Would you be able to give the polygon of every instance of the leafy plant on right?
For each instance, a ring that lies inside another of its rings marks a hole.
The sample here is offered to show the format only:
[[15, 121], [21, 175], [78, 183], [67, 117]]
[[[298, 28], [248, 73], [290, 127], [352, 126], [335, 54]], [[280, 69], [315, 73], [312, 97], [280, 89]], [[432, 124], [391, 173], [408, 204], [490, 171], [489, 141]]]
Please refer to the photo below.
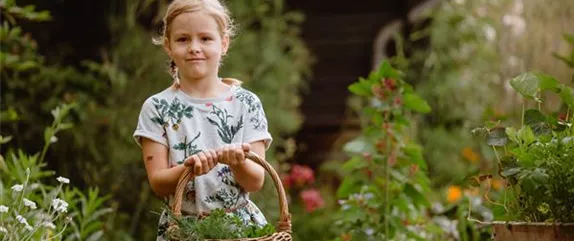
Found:
[[[506, 180], [507, 187], [495, 211], [498, 220], [505, 220], [535, 222], [574, 222], [574, 129], [572, 125], [572, 109], [574, 105], [574, 90], [570, 87], [560, 83], [552, 76], [538, 72], [530, 72], [519, 75], [510, 81], [511, 86], [524, 98], [520, 126], [506, 126], [500, 122], [487, 122], [485, 127], [475, 129], [473, 133], [485, 133], [487, 144], [492, 147], [498, 162], [498, 174]], [[546, 92], [558, 94], [563, 103], [565, 112], [547, 113], [541, 108]], [[537, 107], [530, 109], [526, 108], [529, 103]]]

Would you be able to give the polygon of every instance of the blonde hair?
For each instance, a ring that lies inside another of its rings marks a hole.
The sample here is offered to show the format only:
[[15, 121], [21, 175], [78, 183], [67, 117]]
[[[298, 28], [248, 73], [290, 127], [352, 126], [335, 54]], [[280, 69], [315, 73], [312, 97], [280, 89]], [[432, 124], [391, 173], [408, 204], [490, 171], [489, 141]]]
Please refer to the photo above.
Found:
[[[171, 29], [171, 24], [176, 17], [182, 14], [204, 10], [215, 19], [218, 26], [220, 37], [228, 36], [230, 38], [234, 36], [236, 28], [234, 22], [230, 16], [229, 10], [218, 0], [174, 0], [168, 7], [163, 19], [163, 27], [161, 31], [161, 35], [153, 39], [153, 42], [158, 45], [165, 45], [169, 40], [169, 36]], [[174, 79], [174, 87], [178, 87], [177, 67], [174, 61], [170, 60], [169, 69], [170, 73]]]

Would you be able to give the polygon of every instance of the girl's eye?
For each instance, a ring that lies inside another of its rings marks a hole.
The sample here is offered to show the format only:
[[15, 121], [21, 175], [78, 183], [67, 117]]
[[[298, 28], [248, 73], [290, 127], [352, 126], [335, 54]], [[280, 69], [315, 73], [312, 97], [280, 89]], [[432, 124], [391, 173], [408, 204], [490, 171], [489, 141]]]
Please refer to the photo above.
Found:
[[183, 38], [179, 38], [175, 41], [179, 42], [183, 42], [186, 41], [186, 38], [182, 37]]
[[208, 41], [212, 39], [208, 37], [204, 37], [203, 36], [202, 41]]

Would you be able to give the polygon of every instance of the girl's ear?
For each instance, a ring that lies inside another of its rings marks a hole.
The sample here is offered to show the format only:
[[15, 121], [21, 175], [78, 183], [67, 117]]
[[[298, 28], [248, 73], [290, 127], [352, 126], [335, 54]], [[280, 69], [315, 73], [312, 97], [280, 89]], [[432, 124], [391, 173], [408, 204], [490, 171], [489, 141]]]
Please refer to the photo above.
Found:
[[222, 55], [226, 55], [227, 51], [228, 51], [230, 39], [228, 35], [224, 35], [222, 39]]
[[171, 59], [173, 59], [172, 56], [172, 52], [170, 46], [169, 40], [166, 38], [164, 39], [164, 43], [163, 45], [164, 49]]

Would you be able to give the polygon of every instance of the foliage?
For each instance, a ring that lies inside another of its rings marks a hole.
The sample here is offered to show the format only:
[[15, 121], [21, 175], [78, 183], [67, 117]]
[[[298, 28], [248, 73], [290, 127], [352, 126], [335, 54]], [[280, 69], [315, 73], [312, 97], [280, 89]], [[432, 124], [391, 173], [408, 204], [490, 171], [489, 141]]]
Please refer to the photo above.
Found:
[[[466, 149], [478, 151], [475, 139], [468, 135], [468, 129], [478, 125], [484, 121], [484, 114], [488, 112], [502, 113], [502, 109], [493, 107], [501, 101], [500, 93], [492, 90], [500, 85], [501, 79], [497, 74], [500, 61], [496, 43], [500, 26], [491, 18], [493, 14], [484, 14], [487, 9], [491, 12], [501, 8], [502, 1], [475, 0], [477, 1], [443, 1], [429, 13], [429, 23], [419, 27], [405, 39], [398, 39], [398, 56], [392, 60], [400, 69], [409, 73], [406, 77], [407, 82], [414, 84], [417, 91], [433, 107], [433, 112], [426, 115], [422, 120], [417, 122], [417, 135], [425, 149], [424, 157], [428, 160], [433, 186], [440, 187], [450, 184], [452, 180], [461, 180], [470, 173], [491, 168], [492, 162], [489, 156], [470, 161], [461, 153]], [[427, 48], [421, 48], [421, 43]]]
[[275, 232], [275, 228], [273, 225], [269, 224], [262, 226], [252, 225], [254, 224], [245, 225], [238, 216], [226, 213], [224, 209], [216, 209], [211, 211], [209, 215], [203, 218], [199, 218], [195, 216], [185, 216], [181, 217], [175, 216], [172, 212], [168, 212], [168, 217], [170, 221], [176, 223], [178, 228], [168, 230], [170, 237], [176, 237], [180, 240], [185, 241], [198, 241], [206, 239], [225, 239], [248, 238], [252, 238], [261, 237], [273, 234]]
[[367, 79], [359, 77], [359, 81], [349, 86], [349, 90], [361, 98], [362, 102], [360, 115], [363, 133], [354, 140], [346, 144], [345, 149], [353, 157], [342, 165], [344, 179], [337, 191], [337, 197], [342, 207], [337, 213], [337, 227], [342, 236], [337, 240], [399, 240], [406, 239], [427, 240], [441, 232], [440, 228], [432, 224], [426, 213], [430, 205], [429, 196], [431, 192], [430, 181], [426, 173], [426, 164], [422, 156], [422, 148], [413, 141], [410, 131], [412, 119], [411, 113], [427, 113], [432, 110], [427, 103], [413, 91], [412, 87], [404, 81], [403, 74], [392, 68], [388, 62], [384, 62], [377, 71], [372, 72]]
[[[71, 123], [63, 123], [64, 119], [71, 109], [72, 105], [64, 105], [52, 111], [54, 119], [53, 124], [45, 130], [44, 141], [45, 145], [41, 153], [30, 155], [21, 150], [8, 150], [6, 159], [0, 155], [0, 170], [2, 174], [0, 180], [0, 239], [5, 240], [37, 240], [41, 239], [60, 240], [99, 240], [103, 234], [103, 223], [100, 219], [112, 210], [102, 206], [109, 196], [100, 196], [97, 188], [89, 188], [87, 196], [76, 187], [69, 187], [63, 188], [63, 184], [68, 184], [71, 180], [61, 177], [56, 178], [59, 183], [57, 187], [42, 183], [47, 178], [54, 177], [54, 172], [45, 170], [44, 155], [51, 144], [57, 142], [56, 134], [60, 131], [71, 127]], [[8, 142], [12, 137], [2, 137], [2, 144]], [[6, 188], [11, 187], [11, 191]]]
[[[486, 142], [493, 150], [497, 157], [498, 163], [498, 174], [506, 180], [508, 184], [504, 198], [504, 202], [501, 206], [506, 212], [497, 218], [505, 220], [518, 220], [532, 222], [574, 222], [574, 163], [573, 159], [574, 151], [574, 143], [572, 139], [574, 132], [570, 110], [574, 105], [574, 89], [558, 82], [554, 77], [538, 72], [529, 72], [512, 79], [510, 83], [515, 90], [527, 100], [534, 101], [538, 107], [533, 109], [526, 109], [526, 102], [522, 107], [522, 120], [519, 126], [514, 127], [506, 123], [496, 122], [488, 122], [485, 127], [474, 130], [479, 133], [486, 133]], [[540, 105], [544, 100], [542, 92], [552, 92], [557, 94], [567, 107], [566, 115], [548, 114], [544, 113]]]

